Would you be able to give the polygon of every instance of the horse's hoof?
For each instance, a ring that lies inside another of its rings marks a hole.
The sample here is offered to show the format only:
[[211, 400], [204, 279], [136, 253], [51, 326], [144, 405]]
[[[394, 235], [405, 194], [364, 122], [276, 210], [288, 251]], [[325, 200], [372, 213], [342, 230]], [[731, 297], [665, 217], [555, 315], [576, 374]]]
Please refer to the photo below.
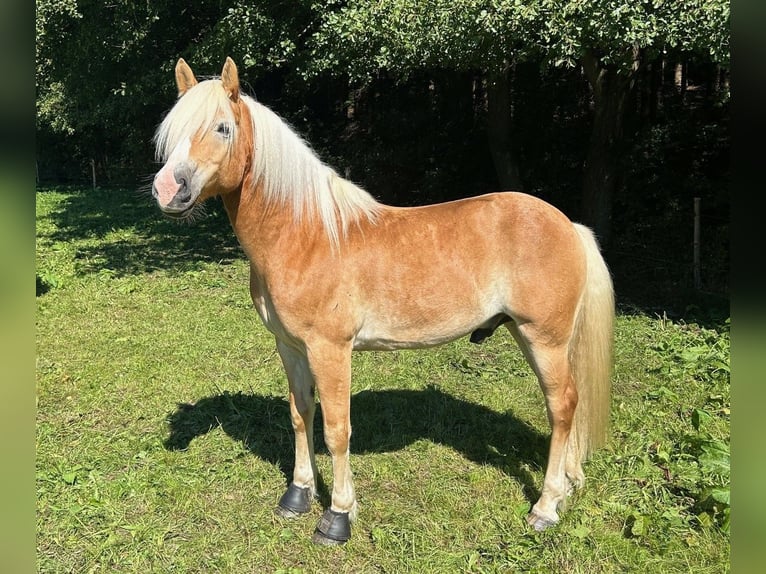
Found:
[[336, 540], [328, 537], [318, 531], [315, 531], [311, 539], [313, 543], [318, 545], [325, 546], [340, 546], [345, 544], [347, 542], [344, 540]]
[[528, 514], [526, 518], [527, 523], [534, 528], [534, 530], [539, 532], [544, 530], [554, 525], [559, 521], [537, 515], [534, 511]]
[[324, 513], [321, 518], [312, 537], [313, 542], [320, 545], [339, 545], [344, 543], [350, 539], [351, 535], [349, 513], [345, 512], [336, 512], [329, 508]]
[[298, 513], [292, 510], [286, 509], [280, 506], [274, 507], [274, 514], [284, 519], [292, 520], [302, 516], [303, 513]]
[[309, 487], [300, 488], [292, 482], [281, 498], [275, 510], [276, 514], [284, 518], [290, 519], [295, 518], [310, 511], [312, 495]]

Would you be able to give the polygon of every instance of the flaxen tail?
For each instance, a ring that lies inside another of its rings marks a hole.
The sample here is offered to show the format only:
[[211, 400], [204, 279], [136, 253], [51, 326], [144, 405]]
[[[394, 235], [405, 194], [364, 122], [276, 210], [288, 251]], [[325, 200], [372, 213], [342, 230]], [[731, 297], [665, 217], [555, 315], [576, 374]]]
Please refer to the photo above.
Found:
[[574, 224], [585, 249], [587, 264], [587, 278], [575, 325], [575, 331], [570, 345], [569, 356], [578, 393], [578, 405], [575, 412], [574, 423], [569, 443], [569, 452], [580, 462], [586, 460], [591, 453], [605, 443], [609, 420], [610, 406], [613, 341], [613, 327], [615, 311], [613, 286], [610, 274], [592, 231], [583, 225]]

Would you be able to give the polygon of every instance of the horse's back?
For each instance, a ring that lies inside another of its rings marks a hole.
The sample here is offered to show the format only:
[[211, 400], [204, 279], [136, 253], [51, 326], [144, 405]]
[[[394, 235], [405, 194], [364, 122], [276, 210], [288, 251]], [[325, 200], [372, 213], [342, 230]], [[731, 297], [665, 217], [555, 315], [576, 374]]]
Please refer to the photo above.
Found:
[[548, 242], [560, 243], [574, 238], [572, 223], [558, 208], [540, 198], [524, 193], [507, 191], [487, 194], [445, 202], [415, 207], [387, 207], [374, 225], [381, 236], [390, 246], [425, 238], [441, 241], [454, 247], [467, 249], [471, 247], [455, 242], [476, 240], [476, 236], [486, 237], [489, 242], [504, 240], [505, 245], [510, 242], [527, 243], [535, 236], [540, 240], [540, 232]]

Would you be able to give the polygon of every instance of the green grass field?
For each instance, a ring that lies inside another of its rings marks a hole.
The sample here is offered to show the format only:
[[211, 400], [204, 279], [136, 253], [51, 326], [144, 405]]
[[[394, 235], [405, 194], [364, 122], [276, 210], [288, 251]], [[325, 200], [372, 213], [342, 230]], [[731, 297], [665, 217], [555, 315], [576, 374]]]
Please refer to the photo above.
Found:
[[[355, 354], [353, 366], [351, 462], [361, 511], [350, 542], [339, 548], [315, 547], [309, 540], [324, 506], [329, 503], [328, 484], [320, 482], [320, 500], [309, 516], [289, 522], [272, 513], [291, 475], [293, 454], [286, 381], [272, 340], [249, 302], [247, 265], [220, 208], [213, 204], [208, 217], [192, 226], [163, 220], [147, 196], [128, 190], [42, 189], [37, 191], [37, 566], [40, 573], [139, 572], [211, 573], [522, 572], [674, 572], [717, 573], [729, 571], [729, 320], [675, 320], [622, 307], [617, 319], [610, 442], [586, 464], [587, 486], [572, 497], [559, 525], [542, 533], [531, 532], [524, 519], [542, 484], [548, 436], [544, 405], [535, 377], [504, 329], [479, 347], [464, 340], [426, 351]], [[317, 416], [317, 461], [321, 476], [329, 482], [332, 472]]]

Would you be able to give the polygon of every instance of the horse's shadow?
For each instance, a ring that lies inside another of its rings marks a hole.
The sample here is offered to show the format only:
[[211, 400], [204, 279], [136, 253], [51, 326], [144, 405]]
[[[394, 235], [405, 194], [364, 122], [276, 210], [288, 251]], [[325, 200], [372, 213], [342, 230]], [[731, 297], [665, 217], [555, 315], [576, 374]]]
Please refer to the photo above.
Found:
[[[430, 385], [422, 390], [401, 390], [363, 391], [351, 396], [351, 415], [353, 430], [350, 448], [352, 455], [376, 452], [395, 452], [420, 439], [425, 439], [452, 447], [471, 461], [492, 465], [518, 480], [528, 501], [534, 502], [540, 495], [527, 466], [542, 468], [546, 460], [548, 442], [547, 437], [509, 412], [503, 413], [452, 396]], [[170, 435], [165, 442], [166, 449], [185, 450], [194, 438], [219, 427], [257, 456], [280, 467], [289, 483], [294, 462], [293, 436], [287, 400], [279, 397], [239, 393], [225, 393], [204, 398], [193, 404], [180, 404], [169, 418]], [[315, 422], [315, 442], [317, 451], [326, 450], [322, 436], [321, 409], [317, 408]], [[320, 476], [318, 492], [322, 504], [329, 504], [329, 494]]]

